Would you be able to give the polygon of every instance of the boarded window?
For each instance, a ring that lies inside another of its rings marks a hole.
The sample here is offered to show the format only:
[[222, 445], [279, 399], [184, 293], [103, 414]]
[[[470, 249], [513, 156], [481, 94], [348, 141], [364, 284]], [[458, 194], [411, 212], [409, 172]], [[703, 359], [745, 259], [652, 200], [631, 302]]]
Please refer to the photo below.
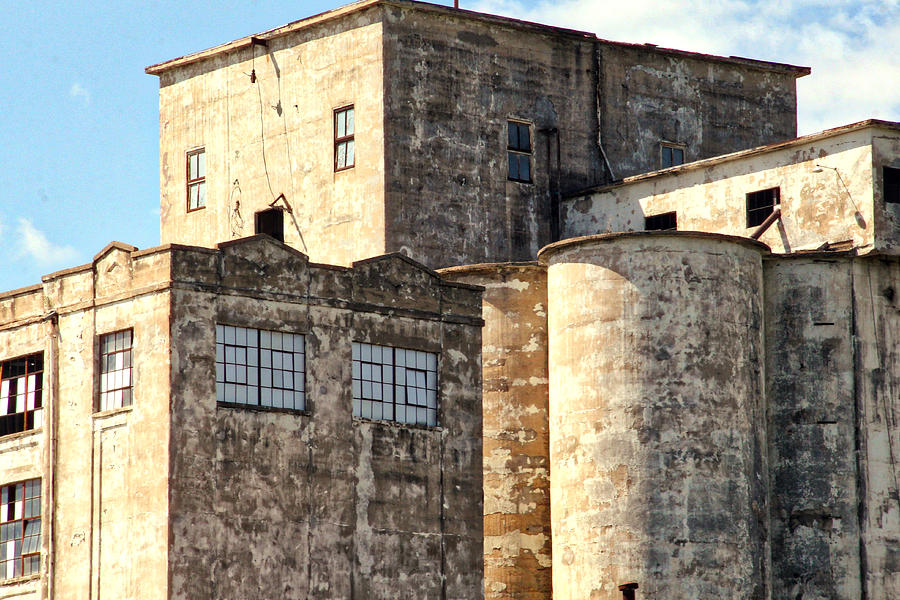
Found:
[[900, 203], [900, 169], [884, 166], [883, 171], [884, 201], [887, 203]]
[[355, 142], [354, 138], [355, 124], [354, 108], [353, 105], [334, 110], [334, 170], [338, 171], [350, 168], [355, 165]]
[[187, 210], [190, 211], [198, 210], [206, 206], [205, 175], [206, 171], [205, 160], [205, 150], [201, 148], [187, 152]]
[[649, 231], [672, 230], [677, 230], [676, 216], [676, 212], [667, 212], [662, 214], [645, 217], [645, 230]]
[[746, 194], [746, 219], [747, 227], [755, 227], [760, 225], [765, 221], [768, 216], [772, 214], [776, 205], [780, 204], [780, 188], [775, 187]]
[[26, 481], [7, 485], [0, 487], [0, 579], [8, 579], [38, 573], [40, 568], [41, 530], [41, 479], [33, 479]]
[[680, 165], [684, 163], [684, 148], [674, 145], [661, 143], [660, 164], [661, 168], [667, 168]]
[[430, 426], [438, 426], [437, 354], [433, 353], [364, 343], [353, 343], [352, 351], [353, 395], [353, 415], [356, 417]]
[[531, 161], [532, 148], [530, 132], [531, 128], [529, 123], [514, 121], [508, 121], [508, 179], [521, 182], [532, 182], [530, 159]]
[[272, 209], [256, 213], [255, 218], [255, 233], [260, 234], [266, 234], [281, 242], [284, 242], [284, 222], [283, 211], [279, 209]]
[[100, 336], [100, 393], [99, 410], [103, 411], [130, 406], [133, 400], [132, 375], [132, 330], [129, 329]]
[[42, 403], [43, 357], [42, 352], [31, 355], [0, 362], [0, 436], [7, 435], [42, 427]]
[[217, 401], [221, 403], [282, 409], [305, 410], [305, 336], [297, 334], [224, 325], [218, 324], [216, 328], [216, 379]]

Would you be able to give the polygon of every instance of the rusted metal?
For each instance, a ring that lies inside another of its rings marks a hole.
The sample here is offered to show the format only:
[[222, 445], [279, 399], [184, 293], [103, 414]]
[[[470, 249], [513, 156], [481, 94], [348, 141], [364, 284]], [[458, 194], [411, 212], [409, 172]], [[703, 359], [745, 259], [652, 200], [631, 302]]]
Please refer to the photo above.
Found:
[[781, 218], [781, 210], [778, 206], [766, 219], [750, 236], [750, 238], [756, 240], [760, 238], [774, 222]]

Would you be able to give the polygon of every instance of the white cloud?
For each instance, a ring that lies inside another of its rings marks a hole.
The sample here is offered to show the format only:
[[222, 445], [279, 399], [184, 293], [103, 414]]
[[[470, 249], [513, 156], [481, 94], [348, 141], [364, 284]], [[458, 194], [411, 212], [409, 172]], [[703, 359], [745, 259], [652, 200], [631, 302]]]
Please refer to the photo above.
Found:
[[78, 251], [70, 246], [58, 245], [48, 240], [45, 234], [34, 226], [29, 219], [22, 218], [18, 219], [18, 228], [17, 233], [19, 244], [18, 258], [24, 258], [32, 260], [42, 267], [66, 265], [75, 262], [78, 257]]
[[687, 50], [724, 55], [733, 55], [813, 67], [813, 74], [798, 80], [799, 133], [804, 134], [872, 117], [900, 121], [900, 61], [896, 60], [900, 45], [900, 7], [896, 0], [686, 0], [680, 2], [661, 2], [657, 0], [632, 0], [614, 3], [607, 0], [572, 0], [529, 2], [521, 0], [483, 0], [463, 6], [469, 9], [597, 33], [598, 37], [618, 41], [655, 44]]
[[85, 105], [89, 104], [91, 100], [91, 96], [90, 92], [79, 83], [77, 81], [71, 85], [69, 92], [70, 97], [82, 100]]

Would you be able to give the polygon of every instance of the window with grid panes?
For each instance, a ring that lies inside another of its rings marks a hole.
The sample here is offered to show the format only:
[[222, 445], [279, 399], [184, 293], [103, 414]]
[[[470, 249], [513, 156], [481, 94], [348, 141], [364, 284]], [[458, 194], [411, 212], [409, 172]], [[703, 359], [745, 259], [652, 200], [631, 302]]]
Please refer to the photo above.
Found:
[[103, 411], [130, 406], [133, 400], [132, 385], [132, 330], [129, 329], [100, 336], [100, 393], [99, 410]]
[[42, 427], [42, 403], [43, 357], [42, 352], [0, 362], [0, 436], [16, 433]]
[[530, 134], [530, 123], [514, 121], [508, 121], [508, 179], [521, 182], [531, 182], [531, 167], [530, 163], [532, 148]]
[[34, 479], [0, 487], [0, 579], [6, 579], [38, 573], [40, 569], [41, 505], [41, 479]]
[[193, 150], [188, 152], [186, 156], [187, 160], [187, 208], [188, 212], [201, 209], [206, 206], [205, 178], [205, 148]]
[[216, 385], [218, 402], [228, 404], [298, 410], [305, 410], [305, 337], [301, 334], [288, 333], [218, 324], [216, 328]]
[[338, 171], [350, 168], [355, 165], [355, 142], [354, 138], [355, 124], [354, 108], [353, 105], [334, 110], [334, 170]]
[[438, 425], [437, 354], [428, 352], [363, 343], [352, 343], [353, 415], [357, 417], [434, 427]]

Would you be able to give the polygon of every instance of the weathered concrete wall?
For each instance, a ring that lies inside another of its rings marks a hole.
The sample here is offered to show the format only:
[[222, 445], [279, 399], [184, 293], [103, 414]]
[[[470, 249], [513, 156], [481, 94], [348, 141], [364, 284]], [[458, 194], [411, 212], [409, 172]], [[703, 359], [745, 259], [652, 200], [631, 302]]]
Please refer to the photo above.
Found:
[[542, 250], [541, 261], [548, 264], [553, 589], [555, 600], [622, 598], [616, 585], [637, 581], [642, 598], [768, 598], [767, 469], [764, 422], [762, 331], [762, 245], [733, 238], [699, 234], [620, 234], [560, 242]]
[[852, 306], [853, 276], [847, 258], [817, 256], [768, 260], [765, 264], [767, 398], [771, 472], [772, 569], [773, 598], [863, 598], [860, 583], [857, 471], [856, 450], [856, 421], [853, 332], [855, 318]]
[[[598, 183], [603, 177], [596, 137], [596, 77], [593, 36], [561, 33], [555, 30], [420, 5], [385, 6], [385, 131], [387, 191], [386, 237], [388, 251], [402, 251], [430, 266], [439, 266], [533, 259], [538, 249], [550, 241], [551, 194]], [[507, 119], [530, 121], [534, 153], [531, 160], [533, 184], [508, 181], [507, 146]], [[557, 142], [560, 150], [559, 171], [557, 163]]]
[[[186, 243], [211, 247], [218, 242], [254, 234], [254, 212], [268, 209], [279, 194], [284, 194], [294, 213], [284, 215], [284, 240], [319, 261], [340, 265], [384, 252], [384, 163], [382, 41], [380, 10], [376, 7], [341, 21], [323, 20], [269, 41], [267, 46], [245, 47], [160, 72], [160, 136], [161, 238], [163, 243]], [[356, 167], [334, 173], [334, 108], [354, 104]], [[186, 150], [205, 146], [207, 208], [186, 212]], [[251, 83], [249, 73], [255, 69], [257, 80]]]
[[660, 141], [684, 145], [687, 162], [790, 139], [796, 137], [796, 78], [810, 72], [804, 68], [770, 65], [766, 69], [754, 61], [726, 59], [685, 52], [669, 51], [650, 45], [603, 43], [601, 49], [600, 113], [603, 145], [617, 179], [660, 169]]
[[900, 134], [895, 128], [875, 130], [872, 137], [872, 163], [873, 201], [875, 247], [878, 251], [893, 255], [900, 254], [900, 203], [885, 203], [884, 194], [883, 167], [891, 167], [900, 170]]
[[[482, 598], [482, 574], [480, 289], [442, 282], [434, 273], [397, 256], [358, 262], [352, 270], [309, 265], [305, 257], [262, 236], [221, 246], [218, 252], [181, 251], [175, 258], [175, 278], [181, 281], [173, 299], [172, 414], [173, 429], [170, 570], [173, 598], [319, 598], [323, 599]], [[225, 407], [216, 403], [214, 343], [216, 322], [306, 334], [306, 412]], [[440, 427], [428, 428], [352, 418], [351, 348], [354, 341], [419, 349], [439, 353]]]
[[785, 145], [674, 169], [658, 174], [632, 178], [621, 185], [611, 186], [585, 196], [569, 198], [562, 205], [563, 236], [575, 236], [606, 232], [643, 230], [645, 216], [675, 211], [679, 230], [700, 231], [749, 236], [757, 227], [746, 228], [746, 193], [774, 187], [780, 187], [782, 218], [766, 231], [760, 239], [778, 253], [819, 248], [824, 244], [846, 243], [867, 252], [875, 248], [878, 217], [873, 204], [872, 128], [862, 128], [832, 135], [810, 136]]
[[546, 267], [533, 263], [508, 263], [469, 266], [441, 270], [444, 278], [485, 287], [483, 310], [484, 322], [482, 357], [484, 373], [483, 423], [485, 599], [501, 600], [551, 600], [550, 482], [547, 351], [547, 294]]

